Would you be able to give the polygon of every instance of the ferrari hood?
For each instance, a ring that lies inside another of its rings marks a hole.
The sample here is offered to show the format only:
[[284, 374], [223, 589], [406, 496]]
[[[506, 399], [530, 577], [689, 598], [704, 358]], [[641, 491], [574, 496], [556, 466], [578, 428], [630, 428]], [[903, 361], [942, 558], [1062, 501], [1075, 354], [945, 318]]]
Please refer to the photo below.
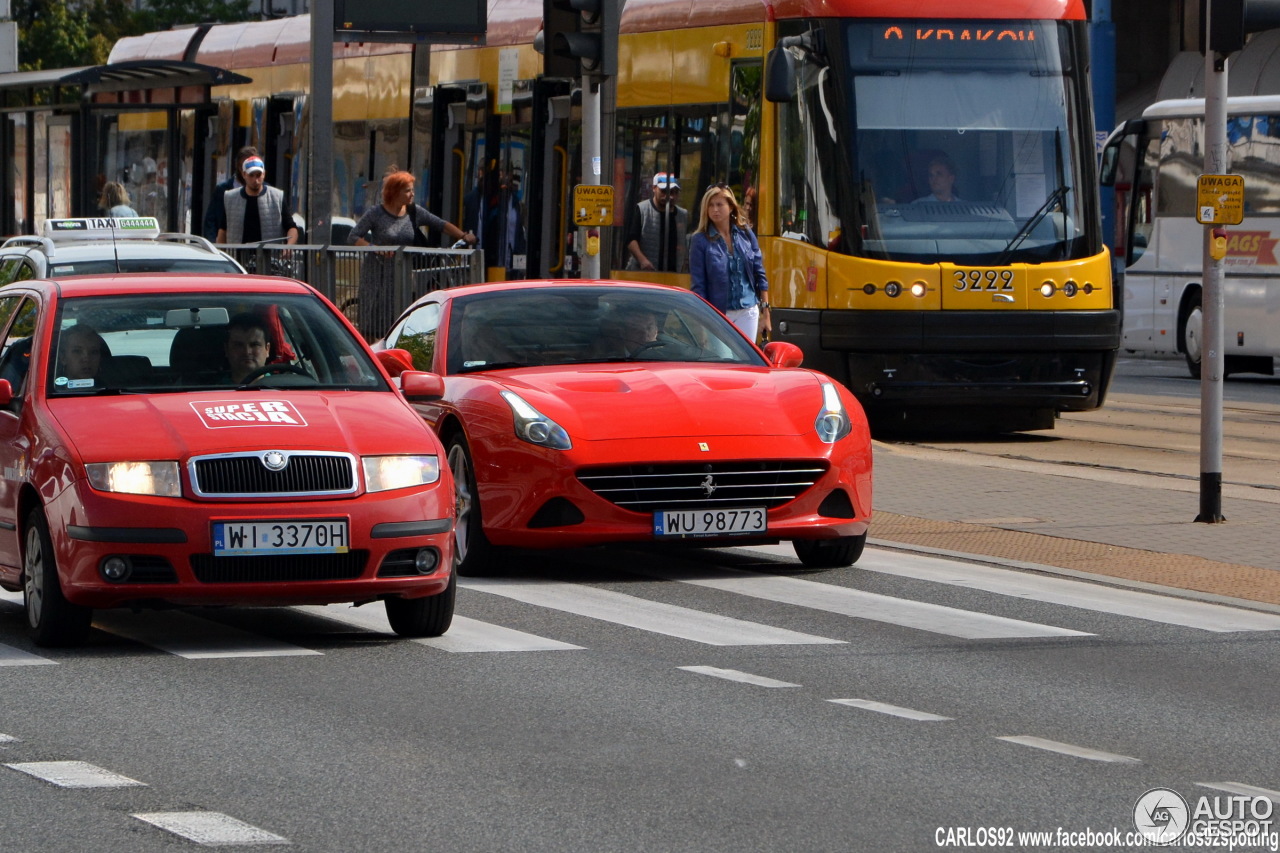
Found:
[[745, 435], [782, 436], [811, 432], [822, 402], [819, 378], [810, 371], [726, 366], [705, 367], [646, 365], [621, 368], [525, 371], [506, 377], [506, 386], [565, 427], [575, 439], [604, 440], [665, 437]]
[[368, 455], [438, 452], [426, 425], [392, 392], [300, 392], [292, 389], [287, 393], [217, 391], [213, 392], [51, 399], [47, 406], [85, 462], [133, 459], [181, 461], [195, 455], [262, 449], [307, 449]]

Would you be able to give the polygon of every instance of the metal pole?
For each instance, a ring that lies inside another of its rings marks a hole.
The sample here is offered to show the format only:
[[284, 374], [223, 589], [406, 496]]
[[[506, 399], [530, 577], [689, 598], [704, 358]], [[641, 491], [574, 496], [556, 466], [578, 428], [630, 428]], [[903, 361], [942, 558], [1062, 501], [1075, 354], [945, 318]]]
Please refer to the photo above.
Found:
[[[1223, 347], [1223, 260], [1214, 258], [1211, 253], [1214, 225], [1204, 225], [1202, 307], [1201, 376], [1200, 509], [1196, 522], [1215, 523], [1224, 521], [1221, 508], [1224, 352]], [[1205, 72], [1205, 174], [1225, 175], [1229, 169], [1226, 127], [1227, 117], [1227, 57], [1207, 48]], [[1206, 46], [1210, 43], [1206, 30]]]
[[[601, 103], [600, 80], [588, 75], [582, 76], [582, 184], [602, 185], [601, 146]], [[601, 260], [599, 253], [592, 254], [588, 250], [588, 234], [591, 229], [580, 227], [578, 231], [578, 248], [582, 263], [582, 277], [588, 279], [600, 278]], [[599, 246], [599, 236], [595, 244]]]
[[[307, 211], [309, 243], [327, 246], [331, 240], [333, 153], [333, 70], [334, 14], [333, 0], [311, 0], [311, 55], [309, 156]], [[312, 282], [322, 293], [331, 298], [336, 294], [331, 273], [331, 258], [328, 251], [320, 251], [318, 255]]]

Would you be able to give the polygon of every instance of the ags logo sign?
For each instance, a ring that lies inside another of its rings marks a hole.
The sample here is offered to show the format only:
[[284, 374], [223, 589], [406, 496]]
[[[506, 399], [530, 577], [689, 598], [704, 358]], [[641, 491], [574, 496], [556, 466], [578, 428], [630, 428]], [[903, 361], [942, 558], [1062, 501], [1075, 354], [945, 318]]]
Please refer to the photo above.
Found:
[[1228, 229], [1227, 234], [1227, 249], [1226, 262], [1231, 265], [1248, 266], [1276, 266], [1280, 263], [1277, 259], [1275, 249], [1280, 240], [1267, 231], [1239, 231]]
[[281, 426], [307, 426], [307, 422], [293, 405], [286, 401], [259, 401], [247, 402], [242, 399], [231, 401], [201, 401], [189, 403], [207, 428], [214, 429], [231, 427], [276, 425]]

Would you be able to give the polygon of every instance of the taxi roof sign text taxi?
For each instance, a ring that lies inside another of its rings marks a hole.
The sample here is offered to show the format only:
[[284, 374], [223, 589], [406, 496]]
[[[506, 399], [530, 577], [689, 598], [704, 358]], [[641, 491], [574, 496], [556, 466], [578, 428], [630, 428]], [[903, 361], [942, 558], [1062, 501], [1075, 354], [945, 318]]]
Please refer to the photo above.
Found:
[[1243, 221], [1244, 199], [1245, 186], [1243, 177], [1236, 175], [1200, 175], [1197, 184], [1197, 220], [1200, 224], [1211, 225], [1237, 225]]
[[72, 240], [80, 241], [127, 238], [138, 239], [154, 239], [160, 236], [161, 231], [158, 220], [154, 217], [104, 217], [49, 219], [45, 221], [44, 236], [56, 242]]

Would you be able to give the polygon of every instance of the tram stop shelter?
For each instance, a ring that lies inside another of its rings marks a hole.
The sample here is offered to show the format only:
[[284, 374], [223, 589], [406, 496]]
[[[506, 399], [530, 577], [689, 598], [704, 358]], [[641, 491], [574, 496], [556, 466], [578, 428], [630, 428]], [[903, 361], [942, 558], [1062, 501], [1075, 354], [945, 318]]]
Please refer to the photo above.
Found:
[[209, 166], [218, 140], [209, 138], [208, 119], [222, 107], [211, 98], [212, 87], [252, 82], [251, 78], [220, 68], [182, 60], [139, 60], [84, 67], [0, 73], [0, 158], [13, 166], [0, 172], [0, 198], [11, 200], [0, 207], [0, 235], [37, 234], [46, 219], [97, 215], [100, 190], [107, 180], [124, 185], [138, 214], [156, 216], [167, 231], [199, 231], [199, 224], [181, 221], [189, 210], [202, 210], [217, 177]]

